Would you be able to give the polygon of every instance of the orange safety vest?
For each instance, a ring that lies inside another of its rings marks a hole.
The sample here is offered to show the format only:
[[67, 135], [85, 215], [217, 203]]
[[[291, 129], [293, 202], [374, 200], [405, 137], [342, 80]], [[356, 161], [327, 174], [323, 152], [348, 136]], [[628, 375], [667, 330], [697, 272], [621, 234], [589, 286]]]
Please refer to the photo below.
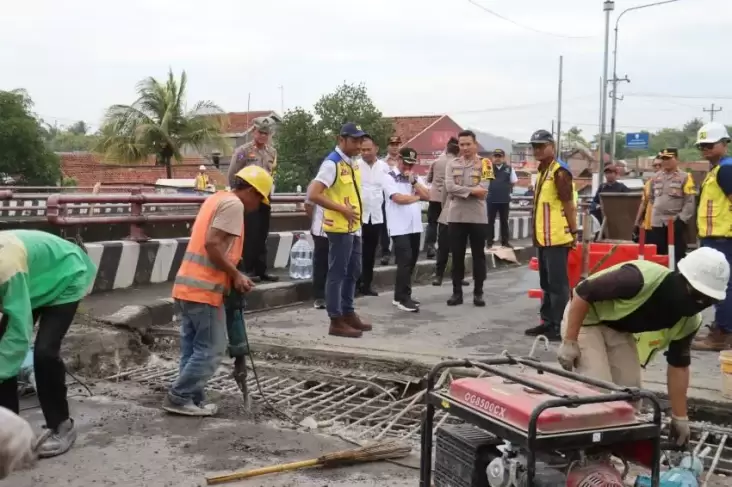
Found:
[[[205, 249], [206, 235], [218, 206], [222, 199], [236, 197], [229, 192], [220, 191], [207, 198], [199, 210], [192, 229], [191, 237], [176, 277], [172, 293], [173, 298], [188, 301], [207, 304], [217, 307], [223, 305], [223, 296], [230, 286], [230, 280], [228, 275], [211, 262]], [[241, 258], [243, 248], [244, 222], [242, 214], [242, 227], [241, 236], [235, 238], [226, 257], [235, 266]]]

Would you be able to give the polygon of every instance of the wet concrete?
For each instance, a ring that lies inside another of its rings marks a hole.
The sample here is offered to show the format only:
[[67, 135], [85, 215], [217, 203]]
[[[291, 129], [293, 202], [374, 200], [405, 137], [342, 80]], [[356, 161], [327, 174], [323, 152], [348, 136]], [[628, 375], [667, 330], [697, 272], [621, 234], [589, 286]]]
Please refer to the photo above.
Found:
[[[74, 448], [61, 457], [39, 461], [33, 470], [16, 473], [0, 483], [1, 487], [34, 487], [60, 485], [75, 487], [102, 486], [157, 487], [195, 487], [205, 485], [205, 475], [272, 465], [317, 457], [325, 453], [352, 448], [352, 446], [334, 438], [281, 429], [257, 416], [242, 411], [239, 398], [223, 398], [221, 415], [217, 418], [187, 418], [168, 415], [158, 409], [164, 395], [126, 385], [97, 384], [93, 389], [99, 396], [72, 399], [71, 408], [78, 427], [79, 438]], [[378, 463], [331, 470], [309, 470], [298, 473], [276, 474], [228, 484], [234, 486], [284, 487], [289, 486], [338, 487], [387, 485], [397, 487], [414, 486], [418, 480], [418, 471], [386, 463]], [[33, 408], [22, 413], [38, 429], [43, 421], [39, 409]], [[34, 398], [23, 407], [33, 407], [36, 403]]]

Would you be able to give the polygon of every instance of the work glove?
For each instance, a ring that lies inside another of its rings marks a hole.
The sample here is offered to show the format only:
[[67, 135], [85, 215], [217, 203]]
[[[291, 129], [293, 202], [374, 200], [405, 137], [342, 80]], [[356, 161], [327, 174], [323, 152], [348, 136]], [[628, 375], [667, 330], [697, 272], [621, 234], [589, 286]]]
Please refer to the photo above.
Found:
[[569, 340], [563, 340], [558, 352], [558, 361], [564, 370], [572, 371], [581, 355], [579, 345], [577, 341]]
[[34, 450], [35, 436], [29, 423], [10, 410], [0, 407], [0, 480], [4, 479], [12, 472], [23, 468], [32, 465], [36, 457]]
[[669, 433], [669, 440], [676, 445], [680, 447], [686, 446], [689, 442], [691, 434], [688, 417], [680, 417], [672, 416]]

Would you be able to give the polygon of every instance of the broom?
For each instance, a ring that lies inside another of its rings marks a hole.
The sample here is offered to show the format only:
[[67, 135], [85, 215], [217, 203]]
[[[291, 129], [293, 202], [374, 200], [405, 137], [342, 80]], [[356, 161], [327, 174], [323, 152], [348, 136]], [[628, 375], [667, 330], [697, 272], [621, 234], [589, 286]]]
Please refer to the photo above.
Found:
[[394, 441], [385, 441], [354, 449], [324, 455], [319, 458], [279, 465], [215, 476], [206, 478], [207, 486], [245, 479], [266, 474], [290, 471], [313, 467], [332, 468], [354, 464], [372, 462], [382, 460], [391, 460], [406, 457], [411, 451], [411, 447]]

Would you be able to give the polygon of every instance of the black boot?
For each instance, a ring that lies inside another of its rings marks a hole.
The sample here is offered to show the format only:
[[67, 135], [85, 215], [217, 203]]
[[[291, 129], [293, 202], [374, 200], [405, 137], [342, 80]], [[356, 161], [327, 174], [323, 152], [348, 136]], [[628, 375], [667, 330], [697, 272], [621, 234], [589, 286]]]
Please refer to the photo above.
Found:
[[443, 276], [440, 274], [435, 274], [432, 283], [433, 286], [441, 286], [443, 281]]
[[474, 295], [473, 302], [476, 307], [484, 307], [486, 303], [483, 297], [483, 282], [476, 282], [475, 285], [473, 295]]
[[463, 296], [461, 292], [456, 292], [454, 291], [452, 296], [447, 300], [447, 305], [449, 306], [453, 306], [462, 305], [463, 303]]
[[427, 259], [434, 259], [436, 255], [436, 253], [435, 249], [433, 245], [431, 245], [427, 247], [426, 251], [426, 255]]

